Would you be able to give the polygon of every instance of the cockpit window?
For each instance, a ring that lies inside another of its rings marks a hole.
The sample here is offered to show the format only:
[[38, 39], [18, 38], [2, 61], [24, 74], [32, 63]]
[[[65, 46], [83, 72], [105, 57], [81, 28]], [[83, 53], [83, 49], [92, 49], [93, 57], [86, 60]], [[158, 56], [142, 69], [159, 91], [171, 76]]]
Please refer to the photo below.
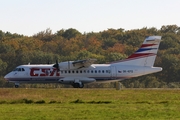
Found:
[[12, 71], [25, 71], [25, 69], [23, 68], [16, 68]]
[[18, 68], [16, 68], [12, 71], [18, 71]]

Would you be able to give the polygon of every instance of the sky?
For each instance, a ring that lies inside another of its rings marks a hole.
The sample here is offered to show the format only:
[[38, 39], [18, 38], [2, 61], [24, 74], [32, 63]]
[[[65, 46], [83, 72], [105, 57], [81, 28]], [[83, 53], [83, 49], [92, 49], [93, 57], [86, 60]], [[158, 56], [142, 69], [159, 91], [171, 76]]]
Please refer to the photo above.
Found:
[[94, 32], [98, 32], [106, 30], [111, 28], [116, 29], [122, 28], [126, 30], [139, 29], [145, 27], [149, 28], [154, 27], [160, 29], [164, 25], [175, 25], [180, 26], [180, 0], [0, 0], [0, 28], [3, 32], [7, 32], [20, 34], [24, 35], [31, 36], [45, 30], [48, 28], [50, 28], [54, 34], [59, 30], [73, 28], [77, 30], [82, 33]]

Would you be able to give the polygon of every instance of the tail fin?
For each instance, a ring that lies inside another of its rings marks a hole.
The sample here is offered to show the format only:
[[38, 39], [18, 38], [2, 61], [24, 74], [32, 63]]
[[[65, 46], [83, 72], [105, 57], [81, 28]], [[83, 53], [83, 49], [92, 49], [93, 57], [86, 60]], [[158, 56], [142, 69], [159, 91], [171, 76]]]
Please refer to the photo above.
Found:
[[154, 65], [155, 59], [157, 55], [157, 53], [161, 39], [161, 36], [149, 36], [147, 37], [146, 37], [143, 43], [139, 49], [133, 54], [129, 56], [129, 57], [124, 60], [118, 61], [114, 63], [118, 64], [127, 65], [144, 66], [148, 66], [152, 67]]

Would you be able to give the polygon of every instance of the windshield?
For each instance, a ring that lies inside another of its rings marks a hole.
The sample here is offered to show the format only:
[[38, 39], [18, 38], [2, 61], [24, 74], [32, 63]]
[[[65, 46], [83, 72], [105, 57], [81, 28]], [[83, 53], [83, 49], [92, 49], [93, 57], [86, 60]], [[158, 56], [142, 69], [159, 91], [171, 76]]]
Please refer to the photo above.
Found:
[[16, 68], [12, 71], [25, 71], [25, 69], [23, 68]]

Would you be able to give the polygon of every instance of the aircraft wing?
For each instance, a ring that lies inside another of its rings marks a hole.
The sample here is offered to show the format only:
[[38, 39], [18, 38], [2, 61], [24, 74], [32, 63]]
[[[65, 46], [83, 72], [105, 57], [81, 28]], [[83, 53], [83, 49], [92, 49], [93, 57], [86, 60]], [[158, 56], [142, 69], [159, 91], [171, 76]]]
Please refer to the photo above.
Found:
[[80, 68], [84, 67], [88, 67], [92, 65], [96, 60], [97, 59], [86, 59], [84, 60], [80, 60], [74, 61], [72, 62], [73, 66], [77, 67], [78, 66]]

